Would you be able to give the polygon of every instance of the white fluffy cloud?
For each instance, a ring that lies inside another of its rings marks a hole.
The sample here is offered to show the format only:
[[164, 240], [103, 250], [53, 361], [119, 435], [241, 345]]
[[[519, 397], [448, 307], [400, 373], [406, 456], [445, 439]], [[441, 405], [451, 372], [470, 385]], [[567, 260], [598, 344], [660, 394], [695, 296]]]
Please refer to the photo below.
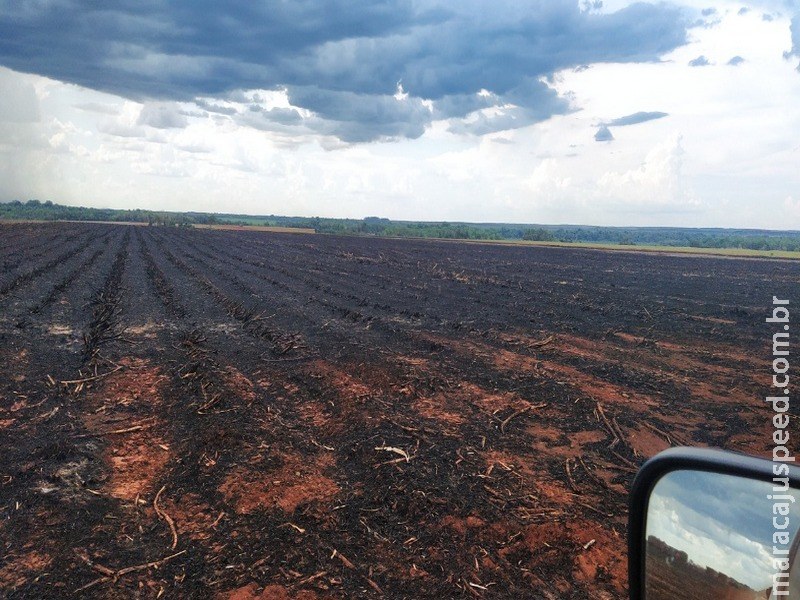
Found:
[[644, 158], [642, 164], [637, 168], [621, 172], [605, 172], [598, 181], [599, 190], [607, 196], [612, 206], [649, 207], [658, 210], [678, 210], [697, 207], [699, 204], [685, 188], [682, 173], [685, 150], [681, 146], [682, 137], [679, 133], [674, 133], [651, 149]]

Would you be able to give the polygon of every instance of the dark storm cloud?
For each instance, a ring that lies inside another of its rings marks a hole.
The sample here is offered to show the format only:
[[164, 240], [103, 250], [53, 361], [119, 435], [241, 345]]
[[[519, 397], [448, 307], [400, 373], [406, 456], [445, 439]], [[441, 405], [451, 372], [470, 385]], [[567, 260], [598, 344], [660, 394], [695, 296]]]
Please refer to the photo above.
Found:
[[609, 128], [614, 127], [630, 126], [666, 117], [669, 113], [655, 111], [651, 112], [640, 111], [635, 113], [614, 119], [604, 123], [600, 123], [597, 131], [595, 134], [595, 140], [600, 142], [613, 141], [614, 137]]
[[[800, 57], [800, 13], [791, 20], [792, 49], [789, 54], [796, 57]], [[797, 68], [800, 72], [800, 63]]]
[[230, 116], [238, 114], [238, 109], [228, 106], [220, 105], [205, 99], [196, 99], [195, 104], [202, 109], [211, 113], [221, 114]]
[[347, 142], [366, 142], [378, 137], [395, 138], [419, 138], [424, 132], [424, 125], [431, 119], [431, 111], [417, 98], [396, 99], [393, 95], [359, 94], [349, 91], [332, 90], [315, 87], [300, 87], [289, 89], [289, 101], [296, 106], [301, 106], [314, 112], [323, 120], [329, 123], [330, 130], [325, 133], [330, 133]]
[[615, 140], [611, 132], [607, 126], [601, 125], [595, 135], [595, 140], [599, 142], [603, 142]]
[[[432, 119], [462, 117], [485, 105], [489, 97], [478, 93], [487, 89], [499, 104], [516, 104], [516, 114], [476, 128], [475, 133], [528, 124], [568, 110], [563, 101], [541, 90], [539, 80], [560, 69], [598, 62], [650, 61], [686, 42], [686, 25], [681, 11], [668, 5], [635, 4], [609, 15], [581, 9], [575, 0], [489, 3], [472, 0], [458, 3], [402, 0], [363, 3], [350, 0], [251, 1], [220, 2], [209, 0], [166, 3], [154, 0], [126, 0], [109, 4], [77, 0], [43, 0], [5, 5], [0, 18], [0, 64], [138, 100], [192, 100], [203, 96], [208, 111], [225, 114], [231, 110], [218, 102], [243, 89], [288, 89], [294, 105], [317, 112], [316, 129], [350, 141], [419, 136]], [[400, 80], [409, 97], [401, 100], [393, 98]], [[274, 113], [276, 120], [288, 115]], [[434, 101], [431, 109], [422, 102]]]
[[276, 107], [265, 111], [265, 114], [270, 121], [286, 125], [299, 125], [302, 121], [302, 117], [296, 109]]
[[159, 129], [182, 128], [188, 126], [188, 118], [172, 105], [161, 103], [146, 103], [143, 107], [137, 121], [137, 125], [145, 125]]
[[608, 126], [613, 126], [617, 127], [637, 124], [641, 123], [666, 117], [668, 113], [655, 111], [657, 112], [638, 112], [615, 119], [605, 124]]
[[437, 101], [435, 106], [436, 116], [440, 116], [443, 118], [458, 118], [463, 117], [475, 111], [497, 105], [501, 100], [496, 94], [473, 94], [456, 94], [442, 97]]
[[[490, 106], [496, 106], [503, 103], [509, 103], [514, 106], [500, 109], [496, 114], [478, 113], [475, 119], [467, 121], [456, 121], [448, 128], [451, 132], [464, 134], [481, 135], [498, 131], [523, 127], [546, 119], [554, 114], [562, 114], [568, 112], [569, 108], [568, 104], [563, 98], [559, 97], [553, 89], [541, 81], [526, 80], [506, 92], [501, 99], [495, 96], [475, 95], [476, 99]], [[465, 116], [467, 112], [462, 113], [446, 112], [448, 106], [439, 101], [436, 105], [440, 117]]]

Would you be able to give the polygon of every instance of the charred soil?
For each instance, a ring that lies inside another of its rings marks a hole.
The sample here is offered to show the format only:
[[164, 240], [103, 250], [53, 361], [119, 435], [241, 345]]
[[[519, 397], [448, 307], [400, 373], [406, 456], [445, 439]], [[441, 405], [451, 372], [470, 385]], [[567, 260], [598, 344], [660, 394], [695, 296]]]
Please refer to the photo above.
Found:
[[764, 320], [773, 295], [789, 297], [800, 285], [800, 265], [790, 262], [262, 233], [70, 224], [0, 225], [0, 591], [8, 598], [206, 598], [232, 599], [413, 598], [625, 598], [627, 494], [636, 469], [646, 458], [671, 445], [709, 445], [765, 456], [771, 447], [770, 413], [762, 398], [769, 388], [772, 333]]

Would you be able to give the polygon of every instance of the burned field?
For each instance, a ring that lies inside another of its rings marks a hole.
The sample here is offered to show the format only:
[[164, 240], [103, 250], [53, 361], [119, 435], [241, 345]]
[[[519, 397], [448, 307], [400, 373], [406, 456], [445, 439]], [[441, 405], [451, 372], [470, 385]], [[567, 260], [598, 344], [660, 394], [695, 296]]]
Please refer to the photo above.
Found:
[[627, 490], [642, 460], [671, 445], [708, 445], [765, 455], [771, 448], [771, 415], [762, 398], [769, 388], [772, 333], [764, 322], [773, 295], [790, 297], [800, 282], [800, 264], [788, 262], [283, 234], [70, 224], [0, 226], [0, 583], [3, 597], [192, 598], [620, 598], [625, 597]]

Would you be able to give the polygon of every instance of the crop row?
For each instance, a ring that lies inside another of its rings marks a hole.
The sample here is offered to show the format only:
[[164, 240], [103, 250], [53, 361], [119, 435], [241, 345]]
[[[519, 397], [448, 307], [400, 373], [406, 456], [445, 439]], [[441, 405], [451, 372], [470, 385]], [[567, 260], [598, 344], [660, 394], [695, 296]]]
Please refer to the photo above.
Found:
[[34, 254], [25, 255], [18, 269], [12, 273], [7, 281], [0, 285], [0, 299], [20, 287], [60, 267], [72, 258], [98, 242], [103, 237], [110, 234], [111, 229], [106, 229], [100, 237], [93, 236], [91, 230], [79, 230], [64, 240], [73, 246], [53, 256], [57, 249], [64, 245], [44, 247]]
[[[234, 290], [245, 293], [247, 297], [269, 297], [269, 307], [258, 307], [270, 311], [277, 311], [294, 323], [308, 323], [306, 334], [319, 344], [336, 347], [336, 341], [345, 346], [351, 356], [380, 356], [387, 346], [396, 346], [400, 339], [407, 350], [421, 357], [429, 357], [432, 344], [424, 338], [416, 335], [414, 330], [392, 321], [369, 317], [366, 321], [367, 327], [353, 327], [352, 309], [346, 306], [339, 306], [327, 300], [320, 300], [304, 291], [287, 286], [281, 289], [281, 299], [253, 289], [239, 278], [241, 274], [240, 270], [231, 268], [215, 268], [197, 255], [187, 255], [186, 260], [179, 260], [173, 254], [173, 260], [178, 267], [187, 272], [192, 272], [195, 278], [234, 315], [241, 311], [240, 317], [257, 313], [254, 307], [244, 309], [241, 301], [232, 300], [215, 284], [211, 282], [210, 277], [228, 280]], [[384, 367], [397, 372], [398, 388], [413, 389], [418, 393], [433, 392], [451, 387], [450, 381], [461, 381], [467, 372], [469, 379], [495, 389], [513, 386], [518, 392], [522, 383], [518, 380], [512, 382], [500, 377], [488, 380], [480, 373], [488, 371], [482, 370], [473, 374], [470, 363], [474, 363], [475, 358], [466, 358], [453, 353], [438, 356], [437, 373], [423, 373], [413, 367], [394, 364]], [[331, 317], [341, 319], [341, 327], [331, 327]], [[327, 317], [310, 310], [314, 305], [328, 313]], [[309, 298], [302, 306], [292, 299]], [[396, 396], [396, 390], [388, 389], [383, 392]], [[247, 281], [253, 283], [256, 279], [248, 277]], [[189, 262], [196, 267], [188, 267]]]
[[[349, 345], [350, 356], [367, 355], [380, 356], [382, 348], [390, 344], [396, 346], [401, 339], [406, 350], [421, 358], [435, 354], [437, 365], [436, 373], [391, 365], [390, 370], [399, 371], [397, 381], [408, 383], [402, 387], [422, 393], [430, 393], [449, 388], [448, 381], [467, 381], [490, 393], [515, 393], [520, 395], [581, 398], [583, 392], [580, 387], [564, 387], [563, 383], [534, 373], [519, 373], [511, 378], [497, 371], [492, 354], [505, 345], [501, 337], [486, 335], [487, 331], [467, 326], [466, 332], [480, 340], [485, 350], [479, 355], [470, 355], [451, 349], [445, 337], [433, 345], [428, 336], [416, 335], [419, 328], [413, 324], [372, 315], [362, 318], [366, 327], [353, 327], [359, 320], [358, 296], [341, 292], [332, 285], [323, 287], [308, 278], [307, 270], [295, 269], [294, 274], [280, 264], [280, 258], [275, 256], [259, 270], [256, 265], [243, 266], [231, 255], [219, 257], [202, 250], [199, 246], [189, 242], [173, 244], [172, 249], [184, 257], [175, 264], [185, 271], [190, 263], [196, 279], [231, 311], [243, 308], [243, 302], [231, 298], [263, 298], [268, 304], [259, 307], [271, 312], [278, 310], [291, 322], [308, 324], [305, 335], [308, 339], [331, 346], [337, 339]], [[633, 389], [648, 378], [646, 372], [630, 379], [627, 371], [620, 371], [616, 364], [563, 354], [558, 361], [588, 373], [596, 373], [600, 380], [623, 382], [629, 377]], [[571, 417], [567, 425], [581, 428], [595, 425], [599, 420], [593, 402], [584, 402], [571, 408]], [[650, 381], [649, 385], [676, 398], [675, 390], [668, 381]], [[635, 416], [625, 413], [616, 414], [612, 407], [610, 417], [617, 417], [622, 426], [631, 427], [635, 425]], [[537, 352], [516, 346], [513, 354], [522, 358], [528, 356], [535, 362]], [[629, 447], [624, 446], [615, 450], [628, 460], [636, 460]], [[262, 280], [272, 286], [273, 294], [255, 284]], [[498, 423], [512, 414], [513, 408], [497, 415]], [[331, 318], [341, 320], [341, 327], [330, 327]], [[618, 460], [618, 456], [602, 450], [610, 461]], [[256, 314], [256, 307], [251, 306], [246, 309], [250, 314]], [[228, 285], [231, 291], [222, 292], [220, 286]], [[324, 330], [324, 341], [315, 333]], [[486, 416], [472, 415], [481, 422]], [[319, 310], [326, 312], [330, 316], [324, 318]], [[396, 315], [407, 309], [396, 308]], [[350, 301], [340, 305], [342, 297]], [[457, 337], [463, 337], [465, 331], [459, 331]], [[391, 396], [394, 390], [384, 390]], [[301, 305], [298, 298], [306, 299]], [[399, 291], [394, 298], [402, 295]]]
[[[484, 461], [474, 457], [459, 462], [458, 456], [464, 442], [459, 436], [430, 438], [439, 431], [436, 422], [415, 412], [406, 398], [388, 380], [374, 379], [375, 372], [388, 367], [373, 351], [371, 364], [348, 374], [354, 385], [372, 391], [369, 397], [352, 398], [337, 385], [337, 369], [324, 363], [283, 362], [281, 380], [300, 388], [291, 397], [299, 403], [315, 405], [330, 423], [322, 428], [309, 421], [300, 433], [281, 419], [281, 434], [270, 430], [271, 447], [310, 447], [309, 438], [343, 459], [347, 457], [347, 473], [339, 476], [359, 483], [358, 493], [343, 492], [337, 520], [343, 520], [353, 541], [346, 545], [330, 537], [334, 532], [314, 520], [312, 515], [296, 514], [291, 519], [299, 527], [307, 528], [300, 546], [293, 540], [288, 554], [306, 562], [303, 549], [310, 544], [323, 547], [330, 545], [347, 554], [372, 547], [385, 548], [386, 538], [376, 538], [373, 532], [379, 531], [401, 542], [421, 535], [420, 546], [397, 544], [391, 551], [392, 561], [415, 561], [426, 567], [454, 568], [441, 559], [432, 560], [420, 554], [420, 548], [436, 541], [436, 530], [422, 531], [411, 526], [423, 514], [445, 514], [449, 511], [466, 512], [472, 506], [481, 503], [495, 515], [507, 519], [507, 512], [525, 508], [538, 508], [510, 480], [508, 489], [513, 491], [505, 501], [494, 498], [478, 477], [464, 475], [465, 468], [480, 474], [488, 468]], [[207, 293], [204, 297], [220, 305], [235, 319], [244, 304], [234, 298], [241, 294], [251, 297], [259, 292], [229, 270], [212, 267], [207, 257], [178, 251], [174, 244], [169, 248], [160, 247], [155, 259], [162, 257], [171, 264], [175, 274], [182, 273]], [[178, 371], [193, 385], [219, 371], [218, 362], [207, 362], [209, 357], [225, 353], [218, 345], [212, 354], [206, 337], [193, 331], [193, 339], [182, 343], [200, 361], [188, 363]], [[382, 438], [415, 449], [415, 466], [404, 470], [385, 467], [383, 477], [376, 479], [376, 446]], [[294, 310], [293, 315], [314, 330], [320, 324], [321, 314], [308, 312], [310, 305]], [[266, 459], [266, 465], [275, 465], [274, 450], [250, 451], [248, 462]], [[385, 412], [391, 420], [364, 421], [372, 403]], [[248, 448], [256, 432], [239, 431], [238, 445]], [[203, 402], [222, 402], [212, 380]], [[217, 438], [232, 443], [231, 432], [225, 427], [215, 429]], [[240, 469], [242, 492], [248, 490], [248, 478], [256, 475]], [[375, 506], [387, 506], [392, 521], [374, 512]], [[359, 329], [349, 334], [353, 338], [375, 335], [371, 330]], [[443, 466], [436, 467], [433, 457], [452, 456]], [[363, 413], [348, 405], [355, 401], [362, 404]], [[264, 541], [256, 538], [249, 541], [260, 548]], [[281, 407], [284, 415], [292, 414], [292, 407]], [[238, 319], [246, 329], [247, 321], [240, 312]], [[178, 288], [188, 293], [186, 286], [175, 279]], [[472, 416], [471, 407], [464, 406], [465, 415]], [[526, 522], [535, 522], [536, 517], [529, 516]], [[442, 489], [448, 489], [447, 497], [442, 497]]]
[[47, 227], [40, 225], [4, 225], [4, 235], [0, 245], [0, 254], [3, 258], [1, 273], [7, 273], [23, 263], [35, 261], [40, 257], [47, 254], [51, 249], [75, 239], [82, 233], [80, 228]]
[[[297, 334], [282, 332], [271, 326], [263, 317], [256, 307], [234, 299], [223, 291], [202, 272], [189, 263], [179, 258], [162, 244], [159, 249], [169, 261], [179, 270], [189, 275], [224, 308], [228, 315], [235, 319], [243, 325], [245, 330], [252, 336], [265, 339], [271, 343], [272, 351], [278, 355], [283, 355], [290, 351], [298, 349], [303, 345]], [[247, 292], [248, 288], [242, 283], [241, 287]]]
[[[202, 271], [204, 277], [215, 279], [217, 287], [227, 281], [230, 297], [262, 298], [266, 312], [280, 312], [289, 322], [306, 324], [304, 337], [333, 349], [338, 341], [348, 346], [350, 356], [377, 355], [388, 345], [396, 346], [400, 340], [407, 351], [421, 358], [435, 356], [438, 370], [432, 374], [420, 369], [408, 369], [397, 378], [410, 384], [414, 389], [431, 392], [447, 388], [449, 380], [465, 379], [485, 390], [536, 396], [581, 398], [586, 392], [580, 383], [565, 387], [559, 376], [520, 372], [511, 377], [497, 369], [495, 356], [504, 348], [521, 363], [535, 364], [538, 351], [499, 337], [493, 326], [496, 321], [512, 321], [507, 315], [529, 322], [530, 310], [539, 315], [538, 326], [548, 329], [556, 324], [547, 319], [547, 314], [556, 314], [558, 301], [551, 290], [540, 298], [532, 298], [518, 288], [506, 289], [508, 300], [500, 303], [490, 296], [482, 301], [479, 289], [491, 284], [457, 283], [436, 305], [465, 311], [463, 315], [482, 316], [482, 320], [462, 326], [460, 315], [450, 320], [452, 327], [425, 314], [421, 322], [397, 318], [405, 313], [413, 316], [413, 301], [403, 297], [401, 281], [416, 278], [407, 271], [398, 270], [391, 302], [400, 304], [390, 310], [388, 317], [363, 312], [355, 295], [342, 291], [342, 287], [361, 278], [357, 272], [340, 279], [342, 285], [316, 282], [299, 264], [292, 270], [287, 267], [278, 247], [265, 254], [262, 268], [258, 269], [256, 256], [237, 262], [235, 252], [222, 252], [217, 256], [204, 250], [193, 235], [184, 235], [184, 243], [174, 243], [173, 249]], [[599, 382], [613, 383], [630, 394], [647, 392], [668, 398], [676, 408], [690, 397], [691, 391], [667, 378], [654, 376], [652, 371], [631, 366], [625, 357], [599, 359], [580, 354], [558, 352], [555, 356], [559, 363], [583, 373]], [[599, 337], [609, 330], [591, 311], [591, 297], [571, 292], [563, 301], [586, 313], [586, 320], [593, 325], [585, 334]], [[563, 426], [586, 426], [600, 422], [593, 403], [585, 402], [572, 408], [573, 418]], [[633, 305], [614, 315], [617, 320], [621, 314], [652, 329], [652, 320], [661, 313], [656, 309], [645, 310]], [[448, 337], [463, 339], [465, 334], [475, 339], [481, 354], [463, 352], [461, 344], [452, 348]], [[607, 408], [623, 427], [636, 429], [635, 414]], [[430, 337], [416, 334], [424, 323], [424, 331], [441, 330], [439, 341], [431, 342]], [[656, 357], [652, 357], [652, 368], [662, 371], [666, 365]], [[482, 315], [477, 300], [485, 302], [493, 314]], [[722, 418], [733, 419], [722, 407], [715, 407]], [[632, 460], [629, 447], [616, 449]], [[270, 284], [272, 292], [258, 285], [258, 280]], [[372, 268], [372, 262], [355, 262], [363, 268]], [[331, 326], [334, 320], [342, 321], [338, 327]], [[553, 288], [558, 292], [567, 286], [559, 286]], [[354, 327], [360, 321], [367, 327]], [[573, 324], [566, 332], [576, 330]], [[368, 315], [361, 320], [359, 313]]]
[[184, 316], [186, 311], [178, 298], [174, 287], [164, 275], [156, 263], [149, 249], [145, 244], [137, 231], [137, 239], [140, 245], [140, 253], [145, 264], [147, 275], [160, 300], [173, 316], [180, 318]]
[[[622, 322], [639, 323], [645, 320], [657, 331], [669, 331], [676, 317], [686, 319], [685, 312], [712, 316], [721, 310], [735, 319], [748, 316], [753, 309], [745, 303], [757, 300], [750, 289], [766, 280], [782, 283], [793, 279], [791, 263], [755, 261], [738, 261], [718, 274], [718, 304], [711, 305], [705, 300], [708, 281], [697, 274], [713, 272], [719, 260], [700, 257], [669, 257], [624, 253], [610, 254], [591, 251], [461, 245], [456, 253], [450, 252], [451, 244], [424, 242], [403, 242], [409, 249], [397, 253], [386, 240], [360, 240], [346, 241], [317, 238], [313, 243], [295, 239], [281, 244], [260, 241], [250, 236], [241, 236], [233, 251], [223, 232], [213, 232], [202, 243], [233, 262], [242, 261], [256, 268], [263, 266], [276, 273], [303, 274], [318, 284], [349, 294], [352, 290], [371, 291], [375, 295], [388, 288], [406, 304], [414, 303], [418, 308], [403, 308], [430, 316], [429, 324], [444, 319], [437, 305], [446, 304], [448, 314], [461, 314], [448, 320], [456, 323], [475, 313], [470, 303], [493, 302], [493, 294], [502, 293], [509, 301], [493, 307], [499, 312], [491, 324], [527, 327], [532, 321], [573, 331], [588, 329], [603, 332], [603, 325]], [[695, 327], [721, 339], [736, 339], [731, 331], [711, 322], [697, 321]], [[579, 309], [570, 321], [562, 320], [558, 311], [539, 311], [539, 304], [549, 305], [567, 303]], [[680, 296], [667, 296], [671, 307], [666, 310], [663, 297], [654, 291], [663, 288], [681, 290]], [[183, 240], [199, 239], [186, 231]], [[752, 329], [752, 319], [744, 325]]]
[[[334, 287], [318, 290], [298, 268], [293, 279], [282, 265], [279, 280], [275, 276], [276, 270], [268, 266], [260, 271], [256, 268], [244, 268], [233, 260], [218, 258], [201, 251], [195, 241], [200, 236], [183, 234], [183, 244], [159, 234], [162, 245], [169, 245], [171, 250], [165, 255], [178, 270], [186, 273], [219, 303], [229, 315], [244, 325], [253, 335], [285, 341], [285, 345], [273, 345], [273, 353], [280, 355], [287, 348], [297, 347], [295, 333], [288, 333], [286, 324], [303, 327], [305, 342], [315, 341], [317, 346], [311, 354], [317, 354], [321, 343], [331, 349], [348, 344], [350, 355], [379, 354], [390, 338], [400, 338], [407, 349], [422, 358], [434, 350], [440, 363], [439, 372], [435, 375], [423, 374], [428, 389], [433, 390], [447, 385], [446, 381], [473, 370], [469, 366], [477, 362], [484, 366], [468, 379], [484, 388], [526, 393], [540, 391], [543, 381], [531, 374], [522, 374], [512, 380], [496, 371], [491, 358], [492, 348], [509, 347], [502, 339], [470, 326], [466, 332], [478, 338], [486, 349], [481, 356], [471, 356], [450, 350], [448, 341], [443, 339], [433, 345], [428, 336], [417, 336], [417, 326], [396, 320], [367, 316], [363, 321], [367, 328], [351, 327], [360, 320], [352, 317], [356, 299], [344, 304], [334, 300], [340, 293]], [[631, 372], [629, 366], [621, 371], [618, 364], [562, 354], [559, 361], [589, 374], [595, 373], [599, 379], [623, 382], [630, 380], [629, 387], [635, 390], [649, 374]], [[657, 391], [676, 399], [680, 393], [667, 381], [654, 380], [648, 384]], [[515, 354], [535, 359], [536, 353], [523, 347], [514, 349]], [[275, 326], [264, 326], [263, 314], [280, 313], [275, 319], [269, 319]], [[626, 426], [634, 422], [627, 415], [619, 417]], [[270, 284], [272, 291], [256, 284], [261, 280]], [[273, 256], [270, 264], [280, 263], [280, 256]], [[334, 327], [330, 324], [334, 320], [341, 320], [340, 326]], [[305, 299], [304, 303], [297, 303], [298, 298]], [[416, 380], [415, 387], [419, 388], [421, 382]], [[586, 419], [595, 417], [587, 412]]]
[[[362, 313], [363, 309], [371, 304], [366, 295], [341, 290], [328, 283], [315, 280], [313, 276], [307, 276], [308, 269], [301, 269], [297, 264], [293, 269], [283, 265], [280, 257], [272, 256], [270, 261], [237, 257], [221, 250], [217, 255], [210, 253], [195, 243], [187, 242], [181, 249], [192, 263], [202, 262], [206, 268], [226, 279], [234, 288], [250, 297], [268, 298], [270, 302], [287, 301], [280, 307], [282, 311], [297, 305], [296, 298], [307, 298], [307, 304], [316, 304], [323, 308], [333, 316], [351, 323], [371, 321], [379, 315], [367, 315]], [[404, 308], [394, 311], [390, 305], [373, 302], [371, 307], [384, 314], [405, 316], [411, 313]], [[345, 276], [339, 279], [341, 286], [349, 286], [353, 285]], [[267, 283], [268, 289], [252, 287], [259, 281]], [[328, 299], [339, 298], [337, 303]], [[190, 247], [192, 254], [187, 254]], [[395, 296], [403, 293], [399, 291]]]
[[97, 260], [105, 251], [101, 249], [94, 251], [88, 258], [73, 269], [53, 286], [49, 292], [29, 311], [34, 314], [38, 314], [45, 308], [51, 304], [73, 284], [79, 276], [86, 272]]
[[121, 333], [118, 328], [123, 292], [120, 285], [128, 255], [128, 245], [131, 233], [127, 231], [123, 239], [122, 246], [116, 255], [110, 270], [101, 287], [96, 292], [90, 303], [92, 314], [92, 320], [87, 330], [84, 334], [84, 359], [91, 363], [96, 362], [101, 345], [120, 336]]

